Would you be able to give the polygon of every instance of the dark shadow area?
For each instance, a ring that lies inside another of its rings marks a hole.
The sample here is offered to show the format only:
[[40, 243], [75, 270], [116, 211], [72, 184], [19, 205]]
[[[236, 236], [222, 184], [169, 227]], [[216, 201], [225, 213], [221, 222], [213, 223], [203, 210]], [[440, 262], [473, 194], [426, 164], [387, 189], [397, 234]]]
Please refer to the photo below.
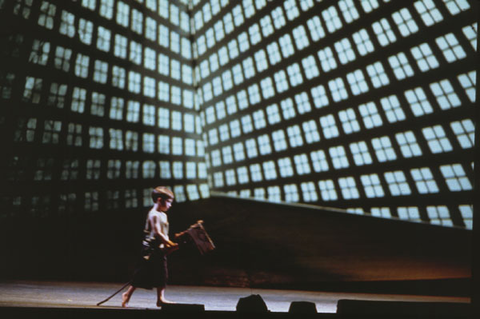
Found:
[[[306, 206], [277, 204], [226, 197], [214, 197], [205, 200], [176, 204], [170, 214], [171, 234], [184, 230], [198, 220], [202, 220], [217, 249], [203, 256], [193, 246], [187, 246], [169, 256], [171, 284], [286, 289], [299, 289], [317, 291], [344, 291], [459, 296], [470, 296], [471, 231], [423, 224], [354, 215], [324, 208], [314, 208]], [[135, 210], [106, 215], [71, 216], [64, 218], [27, 219], [13, 218], [1, 223], [1, 255], [5, 257], [1, 265], [2, 279], [60, 280], [83, 281], [127, 282], [135, 265], [142, 234], [145, 210]]]

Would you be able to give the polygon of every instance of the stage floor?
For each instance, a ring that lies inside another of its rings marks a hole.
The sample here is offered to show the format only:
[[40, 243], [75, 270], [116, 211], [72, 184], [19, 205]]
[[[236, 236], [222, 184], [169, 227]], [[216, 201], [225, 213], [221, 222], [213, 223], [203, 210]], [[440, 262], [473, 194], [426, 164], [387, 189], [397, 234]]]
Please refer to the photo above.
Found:
[[[206, 311], [235, 311], [239, 299], [256, 293], [261, 296], [271, 312], [287, 312], [292, 301], [306, 301], [316, 303], [317, 313], [335, 313], [338, 300], [343, 299], [377, 301], [437, 302], [460, 303], [470, 303], [470, 298], [464, 297], [371, 294], [357, 293], [320, 292], [289, 290], [282, 290], [260, 289], [220, 287], [185, 286], [177, 286], [173, 285], [166, 288], [166, 298], [177, 303], [186, 304], [199, 304], [204, 305]], [[121, 294], [124, 290], [100, 306], [95, 305], [110, 296], [122, 287], [123, 284], [90, 282], [12, 281], [0, 282], [0, 307], [34, 307], [57, 308], [88, 308], [117, 309], [121, 307]], [[152, 290], [139, 289], [133, 294], [128, 307], [135, 309], [159, 309], [155, 306], [156, 292]]]

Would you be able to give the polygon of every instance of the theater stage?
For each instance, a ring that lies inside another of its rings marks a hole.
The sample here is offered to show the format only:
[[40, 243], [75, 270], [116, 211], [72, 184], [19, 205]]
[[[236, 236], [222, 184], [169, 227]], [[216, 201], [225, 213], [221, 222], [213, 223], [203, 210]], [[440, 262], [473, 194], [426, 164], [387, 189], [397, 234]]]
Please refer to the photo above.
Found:
[[[181, 304], [192, 304], [203, 305], [206, 312], [235, 312], [239, 299], [254, 294], [260, 295], [265, 302], [269, 311], [276, 313], [287, 313], [292, 301], [306, 301], [315, 304], [318, 313], [333, 314], [337, 312], [337, 302], [342, 299], [372, 301], [418, 302], [427, 303], [435, 302], [467, 304], [471, 301], [469, 297], [382, 294], [364, 293], [355, 293], [285, 290], [238, 288], [171, 285], [166, 292], [166, 298]], [[107, 298], [122, 287], [123, 284], [92, 282], [10, 281], [0, 282], [0, 313], [6, 309], [19, 308], [70, 308], [116, 310], [121, 310], [121, 292], [100, 306], [96, 304]], [[156, 292], [147, 290], [139, 289], [133, 295], [129, 306], [130, 310], [149, 310], [160, 309], [155, 306]]]

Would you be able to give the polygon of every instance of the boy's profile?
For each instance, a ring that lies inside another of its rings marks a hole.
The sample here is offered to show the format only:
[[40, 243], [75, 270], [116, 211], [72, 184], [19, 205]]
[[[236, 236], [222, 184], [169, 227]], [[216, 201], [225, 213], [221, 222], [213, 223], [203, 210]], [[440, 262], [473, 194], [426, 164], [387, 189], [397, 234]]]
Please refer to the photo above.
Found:
[[134, 291], [138, 288], [150, 289], [157, 288], [157, 306], [159, 307], [163, 305], [173, 303], [165, 299], [164, 293], [168, 277], [167, 259], [166, 257], [169, 252], [178, 249], [178, 244], [173, 242], [169, 238], [169, 226], [167, 212], [172, 205], [174, 198], [173, 192], [168, 188], [164, 186], [159, 186], [152, 190], [152, 199], [154, 204], [148, 214], [145, 225], [142, 253], [142, 258], [134, 272], [133, 277], [127, 290], [122, 296], [122, 307], [127, 307], [130, 299]]

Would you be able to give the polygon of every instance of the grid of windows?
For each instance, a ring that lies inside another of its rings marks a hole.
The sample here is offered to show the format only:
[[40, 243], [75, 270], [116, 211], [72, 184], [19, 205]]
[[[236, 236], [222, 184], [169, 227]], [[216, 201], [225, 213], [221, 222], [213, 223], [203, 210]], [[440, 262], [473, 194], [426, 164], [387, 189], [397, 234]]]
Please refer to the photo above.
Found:
[[[197, 199], [208, 195], [206, 170], [202, 141], [202, 126], [198, 124], [199, 117], [194, 108], [193, 72], [187, 8], [185, 3], [171, 4], [167, 2], [122, 0], [52, 1], [25, 1], [23, 14], [15, 4], [14, 12], [6, 12], [12, 7], [0, 5], [0, 15], [16, 24], [30, 19], [39, 28], [21, 36], [22, 40], [17, 50], [28, 60], [14, 54], [4, 56], [15, 70], [20, 65], [28, 63], [42, 68], [37, 70], [28, 67], [27, 75], [7, 75], [1, 72], [1, 98], [8, 103], [14, 98], [7, 87], [8, 79], [13, 76], [22, 88], [20, 95], [25, 107], [36, 105], [49, 108], [29, 119], [11, 118], [16, 125], [14, 143], [38, 143], [53, 147], [78, 149], [76, 160], [62, 160], [62, 165], [54, 165], [56, 158], [51, 159], [49, 153], [71, 153], [50, 149], [40, 150], [32, 170], [36, 180], [53, 182], [71, 180], [115, 180], [121, 191], [98, 191], [93, 183], [90, 189], [73, 189], [61, 199], [62, 210], [78, 198], [85, 198], [85, 211], [96, 211], [102, 209], [135, 208], [143, 204], [149, 207], [151, 200], [145, 198], [144, 190], [150, 187], [151, 179], [159, 176], [165, 184], [179, 189], [177, 200]], [[133, 190], [126, 179], [143, 179], [144, 183]], [[144, 161], [132, 161], [129, 154], [142, 152]], [[42, 29], [58, 34], [52, 37]], [[68, 75], [68, 82], [63, 82], [64, 75]], [[107, 198], [106, 202], [98, 200], [103, 197]]]
[[[319, 1], [285, 1], [281, 4], [260, 1], [261, 7], [256, 7], [249, 1], [225, 7], [212, 17], [214, 33], [201, 22], [194, 24], [199, 45], [194, 53], [199, 59], [199, 87], [223, 87], [224, 91], [200, 103], [207, 120], [207, 130], [233, 125], [234, 134], [223, 129], [224, 143], [235, 145], [234, 155], [240, 166], [249, 168], [252, 185], [212, 187], [229, 193], [271, 200], [315, 202], [344, 207], [343, 199], [354, 201], [359, 208], [351, 211], [389, 218], [393, 216], [419, 221], [433, 222], [415, 200], [408, 206], [388, 207], [388, 203], [372, 204], [389, 197], [412, 198], [417, 195], [441, 192], [448, 188], [437, 167], [432, 166], [432, 157], [470, 149], [474, 146], [474, 128], [472, 119], [466, 113], [446, 123], [439, 122], [443, 115], [475, 101], [475, 71], [463, 61], [472, 61], [476, 42], [474, 15], [466, 15], [471, 7], [451, 0], [442, 4], [428, 0], [417, 0], [411, 4], [388, 1], [340, 1], [336, 4]], [[462, 14], [469, 19], [445, 34], [440, 31], [436, 37], [426, 41], [415, 35], [444, 25], [448, 20], [445, 9], [453, 15]], [[463, 62], [461, 73], [440, 77], [449, 63]], [[381, 6], [385, 16], [371, 22], [367, 15]], [[211, 172], [221, 172], [226, 176], [228, 167], [219, 166], [211, 167]], [[212, 64], [211, 55], [223, 61], [220, 74], [216, 62]], [[273, 176], [277, 176], [280, 186], [269, 186]], [[245, 87], [232, 96], [232, 85]], [[351, 36], [333, 36], [341, 29]], [[218, 148], [214, 145], [206, 151], [213, 154]], [[341, 172], [345, 177], [333, 177], [334, 171]], [[312, 55], [313, 43], [321, 44]], [[429, 82], [421, 82], [425, 74], [429, 74]], [[459, 219], [459, 210], [451, 213]], [[352, 24], [363, 19], [365, 24]], [[416, 119], [423, 119], [419, 127]], [[375, 166], [376, 173], [368, 172]], [[445, 156], [445, 164], [451, 160]]]
[[[476, 48], [476, 21], [469, 1], [446, 1], [417, 0], [412, 3], [396, 1], [253, 1], [194, 1], [189, 9], [186, 2], [115, 0], [61, 2], [53, 0], [36, 3], [27, 1], [14, 10], [14, 18], [34, 21], [39, 32], [9, 40], [28, 54], [8, 49], [1, 54], [14, 64], [29, 63], [35, 66], [23, 76], [12, 71], [0, 73], [0, 98], [8, 102], [18, 95], [23, 104], [39, 109], [45, 106], [54, 112], [69, 112], [68, 123], [59, 121], [59, 113], [36, 113], [27, 118], [14, 118], [13, 141], [27, 145], [35, 143], [84, 149], [86, 158], [68, 166], [76, 168], [78, 180], [86, 170], [85, 178], [108, 179], [141, 178], [147, 180], [160, 176], [178, 192], [178, 200], [196, 199], [208, 194], [210, 189], [275, 201], [323, 203], [338, 207], [360, 207], [352, 211], [386, 217], [394, 216], [446, 225], [469, 219], [468, 202], [449, 207], [446, 214], [441, 202], [429, 204], [432, 208], [420, 207], [414, 196], [439, 192], [446, 199], [449, 192], [468, 192], [475, 130], [469, 110], [475, 102], [476, 73], [472, 64]], [[120, 199], [133, 208], [145, 202], [143, 189], [125, 188], [103, 194], [94, 189], [89, 190], [87, 210], [99, 210], [98, 196], [106, 196], [109, 207], [118, 207]], [[59, 176], [45, 155], [36, 168], [39, 178]], [[392, 208], [381, 200], [399, 196], [411, 202]], [[142, 152], [145, 162], [124, 160], [122, 153]], [[70, 82], [64, 83], [59, 76], [45, 77], [35, 68], [69, 76]], [[369, 14], [380, 7], [383, 15], [372, 21]], [[452, 153], [464, 154], [461, 161], [452, 163]], [[41, 32], [55, 32], [59, 35], [45, 40]], [[435, 36], [427, 40], [417, 35], [431, 31]], [[114, 158], [104, 158], [103, 149], [111, 149]]]

